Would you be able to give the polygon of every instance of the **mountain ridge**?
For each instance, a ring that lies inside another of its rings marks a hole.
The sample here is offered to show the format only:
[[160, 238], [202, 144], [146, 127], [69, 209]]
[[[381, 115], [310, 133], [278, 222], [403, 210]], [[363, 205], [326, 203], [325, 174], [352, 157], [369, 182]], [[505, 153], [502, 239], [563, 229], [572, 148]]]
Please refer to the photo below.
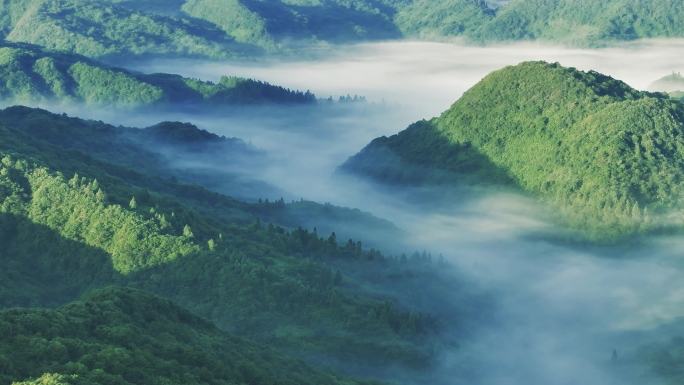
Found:
[[81, 56], [45, 50], [33, 45], [9, 43], [0, 43], [0, 72], [3, 76], [0, 82], [0, 96], [9, 101], [22, 102], [37, 102], [76, 103], [124, 108], [183, 108], [187, 109], [250, 104], [312, 104], [316, 102], [315, 96], [309, 92], [295, 91], [254, 80], [224, 75], [217, 83], [168, 74], [143, 74], [107, 65]]
[[[679, 194], [682, 188], [684, 157], [684, 106], [666, 95], [635, 90], [624, 83], [596, 72], [586, 72], [542, 62], [527, 62], [493, 72], [468, 91], [440, 116], [419, 124], [424, 128], [411, 135], [411, 128], [392, 138], [378, 139], [342, 167], [348, 170], [374, 169], [374, 162], [364, 161], [363, 157], [384, 147], [409, 163], [440, 170], [450, 170], [465, 176], [473, 176], [472, 170], [459, 168], [458, 157], [464, 155], [464, 149], [473, 148], [489, 162], [479, 169], [485, 173], [485, 181], [504, 185], [508, 181], [491, 178], [495, 171], [502, 170], [519, 189], [537, 196], [559, 211], [562, 221], [593, 239], [611, 239], [668, 225], [668, 212], [680, 208]], [[418, 136], [421, 140], [407, 141], [409, 135]], [[476, 156], [471, 154], [464, 159], [471, 162]], [[439, 143], [439, 147], [431, 147], [425, 143]]]

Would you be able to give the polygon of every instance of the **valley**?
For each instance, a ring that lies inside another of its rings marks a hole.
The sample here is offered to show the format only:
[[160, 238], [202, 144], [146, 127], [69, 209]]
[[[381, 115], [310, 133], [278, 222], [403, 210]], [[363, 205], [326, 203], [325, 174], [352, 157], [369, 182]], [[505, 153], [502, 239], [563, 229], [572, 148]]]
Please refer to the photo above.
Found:
[[270, 384], [409, 385], [672, 385], [684, 382], [684, 263], [680, 255], [684, 239], [684, 137], [682, 5], [673, 0], [552, 1], [548, 0], [186, 0], [137, 2], [125, 0], [0, 0], [0, 271], [0, 385], [266, 385]]

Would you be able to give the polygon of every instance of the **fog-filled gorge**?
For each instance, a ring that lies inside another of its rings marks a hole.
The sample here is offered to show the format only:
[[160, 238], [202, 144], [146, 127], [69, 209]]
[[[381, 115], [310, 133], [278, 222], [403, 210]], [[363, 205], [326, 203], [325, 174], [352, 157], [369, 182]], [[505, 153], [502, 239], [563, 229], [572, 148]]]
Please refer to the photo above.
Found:
[[505, 385], [532, 384], [566, 385], [658, 384], [659, 379], [650, 377], [634, 355], [641, 345], [657, 339], [666, 340], [684, 330], [675, 323], [684, 315], [684, 267], [679, 250], [684, 243], [680, 236], [646, 238], [619, 245], [580, 245], [566, 241], [540, 202], [508, 190], [464, 189], [440, 187], [382, 186], [339, 171], [338, 167], [376, 137], [395, 134], [416, 120], [437, 116], [490, 71], [527, 60], [559, 61], [562, 65], [600, 71], [642, 90], [664, 75], [684, 69], [684, 41], [650, 41], [633, 43], [625, 47], [594, 50], [556, 48], [532, 44], [480, 47], [444, 43], [394, 42], [340, 47], [316, 60], [246, 64], [170, 60], [136, 63], [136, 69], [146, 72], [171, 72], [212, 81], [225, 74], [252, 77], [295, 89], [310, 90], [320, 98], [350, 94], [368, 97], [368, 103], [321, 103], [317, 106], [240, 106], [202, 115], [182, 112], [145, 113], [52, 105], [43, 106], [50, 110], [124, 126], [145, 127], [163, 121], [187, 121], [216, 134], [239, 138], [263, 153], [263, 159], [237, 158], [219, 163], [203, 158], [176, 156], [176, 166], [227, 171], [274, 187], [209, 186], [216, 190], [254, 200], [260, 198], [294, 200], [302, 199], [359, 209], [394, 223], [402, 232], [402, 239], [363, 239], [364, 243], [395, 253], [423, 250], [443, 255], [455, 269], [454, 279], [473, 283], [473, 291], [494, 299], [484, 307], [458, 302], [472, 300], [455, 293], [443, 292], [435, 304], [454, 298], [453, 309], [466, 308], [468, 313], [458, 314], [453, 327], [463, 324], [478, 325], [468, 330], [445, 330], [457, 336], [458, 344], [439, 353], [440, 361], [429, 374], [395, 374], [395, 380], [420, 383]]
[[264, 79], [298, 89], [310, 89], [320, 97], [360, 94], [381, 105], [353, 106], [335, 117], [294, 119], [289, 115], [267, 121], [198, 121], [199, 125], [215, 132], [244, 138], [276, 158], [273, 167], [264, 171], [264, 179], [295, 196], [361, 209], [395, 222], [408, 235], [406, 240], [388, 239], [386, 248], [395, 250], [394, 245], [444, 254], [459, 270], [496, 299], [494, 309], [482, 306], [483, 314], [463, 314], [490, 325], [474, 330], [456, 350], [444, 352], [444, 366], [435, 370], [433, 383], [456, 384], [598, 384], [648, 383], [648, 377], [636, 376], [645, 369], [634, 364], [632, 354], [641, 344], [653, 338], [669, 339], [669, 335], [633, 333], [673, 322], [684, 315], [684, 295], [679, 284], [684, 278], [684, 267], [678, 259], [679, 238], [645, 241], [637, 246], [579, 247], [554, 243], [533, 235], [553, 231], [553, 225], [545, 220], [533, 201], [507, 193], [475, 193], [475, 198], [458, 199], [460, 192], [411, 192], [396, 186], [380, 187], [335, 173], [335, 168], [377, 136], [394, 134], [415, 120], [437, 115], [490, 71], [525, 60], [559, 61], [564, 65], [603, 72], [644, 90], [656, 79], [684, 67], [680, 53], [682, 42], [645, 42], [628, 47], [591, 51], [524, 45], [485, 48], [429, 43], [392, 43], [343, 48], [319, 61], [248, 66], [201, 63], [180, 66], [173, 62], [152, 63], [141, 68], [178, 72], [211, 80], [225, 72]]

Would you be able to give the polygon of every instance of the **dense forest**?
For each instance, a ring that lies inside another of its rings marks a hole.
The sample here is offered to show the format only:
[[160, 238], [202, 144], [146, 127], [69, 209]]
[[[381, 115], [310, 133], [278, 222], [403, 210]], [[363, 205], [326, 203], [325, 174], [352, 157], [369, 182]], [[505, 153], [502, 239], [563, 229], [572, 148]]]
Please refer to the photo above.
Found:
[[[126, 129], [49, 114], [43, 111], [17, 107], [2, 111], [0, 130], [2, 161], [0, 173], [0, 234], [4, 247], [0, 252], [0, 303], [1, 307], [33, 306], [57, 306], [73, 300], [92, 289], [109, 285], [130, 286], [161, 295], [216, 323], [219, 328], [268, 344], [281, 352], [296, 353], [297, 357], [327, 361], [330, 366], [343, 361], [345, 370], [398, 365], [416, 369], [431, 365], [440, 320], [399, 304], [390, 296], [379, 296], [365, 291], [369, 284], [360, 272], [373, 272], [372, 280], [387, 276], [384, 292], [409, 283], [399, 278], [409, 271], [415, 282], [430, 281], [431, 285], [417, 284], [415, 292], [429, 296], [432, 290], [445, 290], [450, 284], [432, 266], [429, 255], [389, 256], [362, 246], [361, 242], [336, 238], [335, 234], [319, 235], [316, 231], [282, 226], [259, 220], [275, 208], [262, 204], [248, 204], [195, 186], [183, 185], [166, 175], [157, 154], [129, 142], [138, 137], [168, 138], [170, 142], [189, 135], [211, 144], [233, 141], [181, 125], [157, 126], [131, 134]], [[136, 163], [148, 165], [132, 171], [129, 167]], [[61, 374], [77, 374], [76, 369]]]
[[38, 102], [42, 101], [83, 103], [91, 105], [134, 108], [146, 107], [175, 108], [205, 108], [223, 106], [253, 104], [307, 104], [316, 102], [315, 96], [308, 92], [294, 91], [259, 81], [229, 76], [224, 76], [216, 83], [167, 74], [139, 74], [120, 68], [111, 67], [80, 56], [47, 51], [35, 46], [21, 44], [1, 43], [0, 48], [0, 97], [13, 102]]
[[[638, 39], [684, 37], [684, 0], [0, 0], [0, 195], [0, 385], [278, 385], [553, 384], [558, 378], [571, 383], [680, 384], [684, 381], [684, 338], [679, 283], [684, 275], [676, 252], [684, 229], [684, 83], [676, 59], [648, 67], [654, 83], [644, 92], [604, 74], [536, 60], [506, 67], [481, 78], [485, 60], [468, 57], [474, 51], [506, 64], [532, 52], [583, 60], [587, 68], [616, 67], [609, 59], [640, 53]], [[336, 166], [369, 139], [413, 122], [445, 94], [448, 101], [479, 80], [438, 117], [417, 121], [395, 135], [378, 137], [335, 170]], [[313, 84], [312, 89], [347, 95], [318, 100], [313, 93], [214, 71], [233, 67], [233, 74], [268, 73], [290, 84]], [[28, 106], [48, 106], [111, 121], [87, 120]], [[170, 73], [145, 73], [134, 68], [171, 68]], [[499, 43], [535, 42], [517, 45], [498, 51]], [[358, 204], [364, 211], [324, 202]], [[662, 48], [659, 41], [648, 43], [651, 54]], [[456, 43], [419, 45], [414, 40]]]
[[684, 5], [678, 0], [612, 0], [608, 2], [565, 0], [514, 0], [509, 2], [476, 0], [427, 1], [423, 0], [329, 0], [322, 1], [192, 0], [137, 2], [121, 0], [6, 0], [2, 4], [7, 10], [0, 15], [0, 32], [7, 41], [30, 43], [57, 50], [72, 52], [94, 58], [115, 59], [156, 56], [186, 56], [222, 59], [276, 53], [299, 54], [298, 43], [339, 43], [360, 41], [411, 38], [440, 39], [454, 37], [464, 37], [473, 42], [540, 40], [576, 45], [593, 46], [643, 38], [683, 36]]
[[283, 358], [274, 351], [221, 331], [210, 323], [168, 301], [140, 291], [120, 288], [107, 288], [91, 292], [78, 301], [51, 310], [0, 310], [0, 383], [59, 385], [73, 384], [104, 385], [151, 384], [233, 384], [237, 383], [280, 384], [337, 384], [352, 385], [356, 382], [313, 370], [301, 362]]
[[668, 214], [679, 209], [684, 167], [684, 105], [664, 95], [637, 91], [617, 80], [595, 72], [585, 72], [542, 62], [529, 62], [495, 71], [482, 80], [438, 118], [417, 123], [396, 136], [379, 138], [345, 164], [345, 169], [398, 183], [466, 181], [471, 184], [486, 183], [517, 187], [541, 198], [553, 206], [562, 220], [594, 240], [607, 240], [666, 227], [680, 227], [681, 223]]

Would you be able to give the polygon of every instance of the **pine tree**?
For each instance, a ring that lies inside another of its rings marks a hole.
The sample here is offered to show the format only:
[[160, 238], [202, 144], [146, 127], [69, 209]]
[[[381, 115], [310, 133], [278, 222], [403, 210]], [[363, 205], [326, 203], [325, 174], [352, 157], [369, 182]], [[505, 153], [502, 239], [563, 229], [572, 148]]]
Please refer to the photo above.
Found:
[[186, 224], [183, 229], [183, 236], [190, 238], [194, 237], [194, 235], [190, 226]]

